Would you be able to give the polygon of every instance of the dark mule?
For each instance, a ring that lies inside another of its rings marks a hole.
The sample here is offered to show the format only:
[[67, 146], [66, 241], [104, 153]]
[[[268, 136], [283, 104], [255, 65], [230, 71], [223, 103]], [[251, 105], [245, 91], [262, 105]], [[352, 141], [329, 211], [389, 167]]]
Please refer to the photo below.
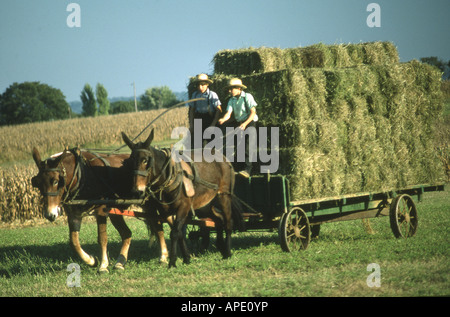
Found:
[[[233, 227], [233, 219], [239, 226], [242, 220], [240, 210], [240, 205], [232, 195], [234, 186], [235, 174], [232, 165], [223, 157], [223, 162], [214, 161], [209, 163], [205, 161], [192, 163], [181, 162], [175, 162], [169, 150], [159, 150], [151, 146], [154, 133], [153, 129], [146, 141], [135, 144], [122, 132], [123, 141], [132, 149], [130, 160], [134, 165], [134, 191], [147, 195], [149, 199], [147, 203], [152, 209], [157, 209], [163, 218], [174, 216], [172, 228], [170, 235], [171, 241], [169, 256], [169, 267], [176, 266], [177, 252], [177, 243], [179, 243], [185, 264], [190, 262], [190, 255], [186, 245], [185, 236], [182, 230], [191, 211], [195, 211], [196, 216], [212, 218], [216, 222], [217, 238], [217, 246], [225, 259], [231, 256], [231, 235]], [[223, 229], [226, 234], [225, 243], [223, 237]]]
[[[98, 270], [100, 272], [108, 272], [107, 241], [107, 216], [104, 205], [88, 206], [66, 204], [74, 199], [109, 199], [126, 196], [131, 185], [132, 179], [129, 168], [124, 164], [130, 155], [101, 155], [75, 149], [65, 151], [48, 159], [42, 161], [38, 150], [33, 148], [33, 158], [39, 170], [38, 175], [32, 178], [32, 185], [38, 188], [43, 196], [44, 209], [43, 214], [46, 219], [53, 221], [62, 213], [62, 205], [67, 215], [70, 234], [70, 244], [74, 250], [87, 265], [92, 266], [98, 265], [95, 258], [84, 251], [79, 243], [79, 234], [83, 216], [93, 212], [96, 217], [98, 229], [98, 242], [101, 248], [100, 264]], [[123, 216], [110, 214], [109, 216], [113, 225], [118, 231], [122, 239], [122, 245], [120, 254], [114, 267], [116, 269], [123, 269], [127, 259], [132, 234], [125, 222]], [[166, 259], [168, 254], [164, 239], [161, 240], [162, 252]]]

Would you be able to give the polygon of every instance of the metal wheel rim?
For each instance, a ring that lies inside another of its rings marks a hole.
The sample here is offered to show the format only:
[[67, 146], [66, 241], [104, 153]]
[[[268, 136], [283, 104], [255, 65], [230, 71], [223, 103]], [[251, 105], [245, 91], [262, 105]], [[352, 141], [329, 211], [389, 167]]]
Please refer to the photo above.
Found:
[[391, 209], [391, 226], [395, 236], [398, 238], [402, 237], [405, 238], [412, 237], [416, 232], [418, 223], [417, 210], [414, 202], [409, 195], [404, 194], [396, 198], [393, 205]]
[[311, 234], [309, 222], [305, 212], [300, 208], [294, 208], [284, 215], [280, 223], [279, 233], [281, 241], [281, 246], [283, 250], [288, 252], [295, 251], [304, 250], [308, 247], [310, 240], [310, 234]]

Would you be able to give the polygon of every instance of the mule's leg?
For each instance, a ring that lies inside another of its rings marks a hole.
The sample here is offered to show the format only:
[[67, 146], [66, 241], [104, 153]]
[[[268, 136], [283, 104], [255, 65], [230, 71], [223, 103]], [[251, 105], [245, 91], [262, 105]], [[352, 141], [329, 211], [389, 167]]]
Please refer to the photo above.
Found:
[[131, 243], [131, 239], [132, 233], [125, 221], [123, 216], [117, 215], [110, 215], [111, 222], [116, 229], [119, 233], [121, 237], [122, 241], [122, 246], [114, 268], [114, 269], [123, 270], [124, 266], [127, 261], [129, 249]]
[[187, 246], [186, 237], [186, 225], [183, 225], [182, 229], [182, 233], [178, 240], [180, 249], [183, 257], [183, 260], [184, 264], [189, 264], [190, 262], [190, 253]]
[[96, 217], [97, 222], [98, 242], [100, 246], [101, 252], [100, 261], [100, 265], [98, 269], [99, 274], [100, 273], [109, 273], [108, 269], [109, 263], [107, 252], [107, 220], [106, 216], [99, 212], [99, 213]]
[[223, 213], [218, 210], [223, 207], [221, 205], [218, 209], [216, 205], [211, 207], [212, 212], [216, 218], [215, 217], [216, 229], [216, 245], [218, 250], [220, 251], [224, 258], [225, 258], [227, 253], [226, 250], [226, 244], [223, 237], [224, 225], [226, 222], [226, 217], [225, 219]]
[[80, 215], [74, 215], [70, 212], [68, 212], [68, 219], [70, 244], [72, 248], [82, 260], [85, 263], [90, 266], [96, 266], [97, 263], [95, 258], [88, 254], [83, 250], [79, 241], [79, 232], [81, 227], [82, 219]]
[[[170, 235], [171, 241], [170, 257], [169, 263], [169, 267], [176, 267], [177, 253], [177, 246], [179, 239], [183, 239], [183, 228], [185, 221], [186, 215], [180, 216], [178, 213], [173, 225]], [[185, 243], [181, 243], [180, 245], [182, 249], [185, 264], [190, 262], [190, 257], [189, 252]]]
[[221, 207], [223, 211], [223, 221], [226, 238], [225, 236], [225, 243], [223, 248], [222, 253], [224, 259], [231, 257], [231, 238], [233, 222], [232, 221], [231, 199], [231, 195], [220, 195], [219, 197], [219, 201], [221, 205]]
[[210, 229], [202, 227], [200, 227], [200, 233], [201, 241], [200, 248], [200, 252], [205, 252], [209, 248], [210, 242]]
[[224, 257], [225, 243], [223, 237], [223, 228], [222, 224], [216, 223], [216, 246], [217, 248], [222, 254]]
[[147, 224], [152, 233], [156, 233], [157, 238], [160, 245], [161, 254], [160, 259], [160, 263], [168, 263], [169, 252], [168, 251], [164, 235], [163, 224], [155, 217], [149, 217], [147, 220]]

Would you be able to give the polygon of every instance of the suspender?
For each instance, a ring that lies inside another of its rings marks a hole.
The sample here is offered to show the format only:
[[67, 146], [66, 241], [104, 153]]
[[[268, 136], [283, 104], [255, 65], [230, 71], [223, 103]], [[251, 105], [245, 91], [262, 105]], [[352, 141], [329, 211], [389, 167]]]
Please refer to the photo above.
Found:
[[[212, 116], [213, 115], [213, 111], [211, 105], [211, 92], [212, 91], [208, 90], [207, 99], [208, 111], [207, 113]], [[195, 110], [195, 106], [194, 108], [194, 112], [200, 113], [196, 111]], [[198, 102], [199, 101], [195, 101], [194, 104]]]

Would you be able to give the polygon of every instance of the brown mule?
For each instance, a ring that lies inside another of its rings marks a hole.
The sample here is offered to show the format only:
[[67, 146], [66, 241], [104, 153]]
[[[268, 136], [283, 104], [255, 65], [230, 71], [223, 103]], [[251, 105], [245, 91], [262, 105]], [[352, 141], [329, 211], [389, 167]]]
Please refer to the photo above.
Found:
[[[87, 206], [69, 205], [68, 202], [74, 199], [105, 199], [119, 196], [123, 198], [127, 195], [132, 179], [128, 167], [123, 165], [130, 155], [101, 155], [79, 150], [79, 149], [68, 150], [42, 161], [38, 150], [33, 148], [33, 158], [39, 170], [39, 174], [32, 178], [32, 184], [39, 189], [43, 197], [44, 208], [43, 213], [46, 219], [53, 221], [62, 213], [62, 206], [67, 215], [70, 235], [70, 245], [82, 260], [90, 266], [96, 266], [97, 262], [95, 258], [84, 251], [81, 246], [79, 236], [83, 216], [91, 212], [96, 216], [98, 231], [98, 242], [101, 248], [100, 264], [98, 270], [100, 272], [108, 272], [109, 261], [107, 254], [107, 214], [105, 210], [106, 205], [98, 206]], [[122, 215], [109, 215], [112, 225], [118, 230], [122, 240], [122, 245], [120, 254], [114, 267], [116, 269], [123, 269], [127, 260], [132, 234], [125, 222]], [[161, 246], [162, 258], [167, 258], [168, 252], [163, 240]], [[120, 209], [124, 206], [113, 206]]]
[[[175, 162], [170, 152], [157, 149], [151, 146], [154, 133], [153, 129], [146, 141], [134, 144], [122, 131], [122, 136], [124, 141], [132, 151], [130, 158], [134, 165], [134, 182], [133, 189], [141, 194], [147, 195], [149, 208], [157, 209], [164, 218], [175, 216], [170, 235], [171, 241], [169, 256], [169, 267], [176, 266], [177, 252], [177, 244], [179, 242], [185, 264], [190, 262], [190, 256], [182, 230], [191, 211], [195, 211], [195, 215], [213, 218], [216, 225], [217, 233], [217, 246], [225, 259], [231, 256], [231, 235], [233, 227], [233, 219], [238, 225], [242, 225], [242, 220], [240, 204], [232, 194], [234, 189], [235, 175], [232, 165], [223, 157], [223, 162], [208, 162], [204, 161], [187, 164], [186, 162]], [[192, 191], [186, 178], [190, 179], [193, 187]], [[226, 236], [224, 242], [223, 235], [223, 229]], [[190, 168], [185, 167], [190, 164]]]

